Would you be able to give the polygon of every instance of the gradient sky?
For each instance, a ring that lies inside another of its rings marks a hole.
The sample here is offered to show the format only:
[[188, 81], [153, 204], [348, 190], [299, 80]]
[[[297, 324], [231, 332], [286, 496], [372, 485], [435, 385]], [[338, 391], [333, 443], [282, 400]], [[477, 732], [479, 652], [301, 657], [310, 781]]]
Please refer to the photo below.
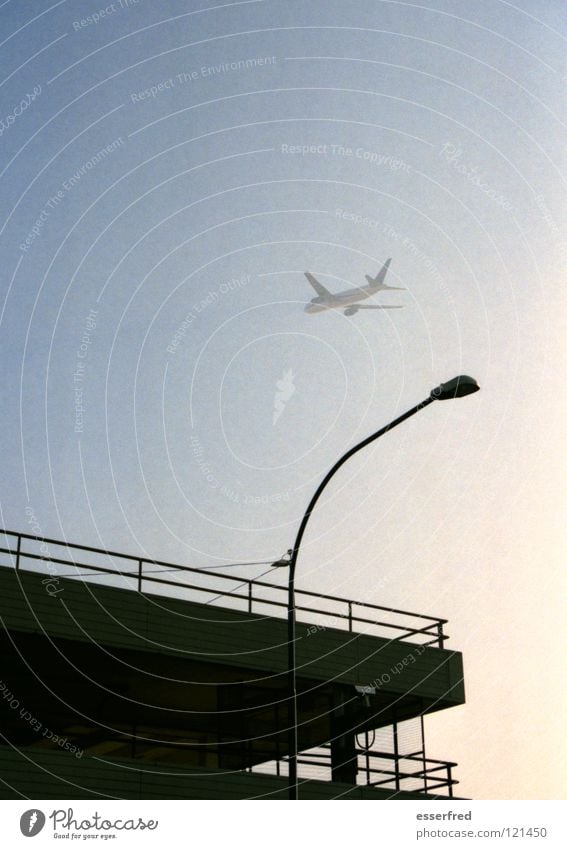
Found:
[[[3, 470], [1, 524], [14, 530], [27, 531], [30, 508], [44, 535], [196, 565], [271, 559], [290, 547], [302, 512], [322, 475], [347, 448], [428, 395], [431, 387], [461, 372], [476, 376], [483, 391], [464, 400], [432, 405], [349, 463], [329, 488], [308, 529], [299, 565], [298, 585], [305, 588], [446, 617], [451, 647], [464, 652], [467, 704], [427, 719], [428, 755], [459, 761], [460, 794], [477, 798], [563, 798], [566, 788], [564, 649], [565, 553], [565, 302], [567, 243], [560, 227], [565, 209], [566, 25], [561, 0], [386, 2], [379, 0], [257, 0], [206, 7], [204, 2], [7, 1], [0, 4], [1, 321]], [[392, 256], [388, 281], [407, 290], [374, 296], [377, 303], [403, 304], [402, 310], [307, 315], [303, 307], [314, 295], [302, 273], [310, 269], [333, 291], [362, 283]], [[275, 402], [282, 380], [287, 398], [275, 422]], [[80, 385], [84, 410], [77, 420], [75, 388]]]

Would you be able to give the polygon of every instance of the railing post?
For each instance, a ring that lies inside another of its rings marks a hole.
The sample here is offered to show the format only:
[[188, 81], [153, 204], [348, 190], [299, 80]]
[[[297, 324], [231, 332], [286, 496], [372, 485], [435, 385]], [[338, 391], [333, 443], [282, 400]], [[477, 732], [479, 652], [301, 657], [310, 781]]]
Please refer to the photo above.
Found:
[[448, 794], [451, 799], [453, 796], [452, 769], [452, 768], [449, 764], [447, 767], [447, 773], [449, 790]]
[[250, 613], [252, 612], [253, 598], [253, 586], [252, 581], [248, 580], [248, 612]]
[[19, 570], [20, 562], [21, 540], [21, 535], [18, 534], [17, 539], [16, 558], [16, 562], [15, 567], [16, 571]]
[[281, 772], [280, 757], [280, 741], [279, 737], [280, 727], [280, 718], [279, 705], [277, 702], [275, 705], [275, 724], [276, 728], [275, 747], [276, 770], [276, 774], [279, 778]]
[[443, 628], [443, 623], [439, 622], [437, 626], [438, 638], [438, 647], [442, 649], [443, 647], [444, 649]]
[[352, 601], [348, 600], [348, 614], [349, 632], [352, 632], [353, 628], [352, 611]]
[[421, 733], [422, 751], [423, 769], [424, 791], [425, 796], [428, 790], [427, 783], [427, 763], [425, 747], [424, 726], [424, 718], [422, 713], [420, 716]]
[[141, 593], [142, 591], [142, 573], [143, 563], [142, 559], [139, 559], [138, 564], [139, 564], [138, 581], [138, 592]]
[[399, 757], [398, 734], [397, 726], [397, 722], [393, 722], [393, 733], [394, 755], [395, 779], [395, 787], [396, 791], [400, 791]]

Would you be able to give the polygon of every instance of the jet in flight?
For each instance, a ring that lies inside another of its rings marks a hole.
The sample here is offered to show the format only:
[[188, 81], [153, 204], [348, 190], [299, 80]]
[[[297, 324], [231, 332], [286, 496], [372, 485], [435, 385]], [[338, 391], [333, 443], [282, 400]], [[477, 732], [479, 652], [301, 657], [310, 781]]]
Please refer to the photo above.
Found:
[[383, 282], [391, 262], [391, 257], [374, 278], [366, 274], [367, 286], [352, 289], [335, 294], [330, 292], [309, 272], [304, 273], [307, 279], [317, 294], [305, 308], [306, 313], [315, 313], [331, 309], [343, 309], [346, 316], [354, 315], [359, 309], [393, 309], [404, 308], [400, 305], [361, 304], [358, 302], [368, 298], [377, 292], [389, 290], [399, 290], [404, 287], [389, 286]]

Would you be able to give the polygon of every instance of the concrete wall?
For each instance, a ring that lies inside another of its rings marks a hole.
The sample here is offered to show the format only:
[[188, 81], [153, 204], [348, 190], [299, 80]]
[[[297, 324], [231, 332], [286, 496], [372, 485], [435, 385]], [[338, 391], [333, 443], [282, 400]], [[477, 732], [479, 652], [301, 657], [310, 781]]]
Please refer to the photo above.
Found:
[[[75, 580], [59, 580], [61, 591], [54, 597], [47, 593], [40, 574], [0, 567], [0, 628], [30, 633], [45, 632], [54, 637], [185, 658], [272, 673], [285, 670], [287, 661], [286, 624], [284, 620], [167, 598], [146, 597], [130, 590], [110, 588], [91, 583], [87, 585]], [[304, 626], [298, 629], [297, 655], [298, 675], [316, 681], [329, 681], [349, 685], [377, 685], [379, 690], [395, 693], [412, 693], [441, 708], [464, 703], [462, 655], [458, 652], [433, 648], [424, 649], [408, 642], [399, 642], [328, 628], [306, 636]]]

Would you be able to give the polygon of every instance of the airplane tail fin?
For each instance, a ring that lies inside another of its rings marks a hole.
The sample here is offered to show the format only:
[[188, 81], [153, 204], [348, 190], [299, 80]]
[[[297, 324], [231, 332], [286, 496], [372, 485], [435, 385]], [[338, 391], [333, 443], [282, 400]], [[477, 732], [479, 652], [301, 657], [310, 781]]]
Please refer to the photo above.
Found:
[[387, 273], [389, 267], [391, 262], [391, 258], [387, 259], [382, 268], [376, 276], [377, 277], [373, 278], [366, 274], [366, 279], [369, 285], [374, 287], [378, 286], [383, 283]]
[[331, 294], [313, 275], [308, 272], [305, 272], [305, 276], [313, 288], [320, 297], [330, 296]]

